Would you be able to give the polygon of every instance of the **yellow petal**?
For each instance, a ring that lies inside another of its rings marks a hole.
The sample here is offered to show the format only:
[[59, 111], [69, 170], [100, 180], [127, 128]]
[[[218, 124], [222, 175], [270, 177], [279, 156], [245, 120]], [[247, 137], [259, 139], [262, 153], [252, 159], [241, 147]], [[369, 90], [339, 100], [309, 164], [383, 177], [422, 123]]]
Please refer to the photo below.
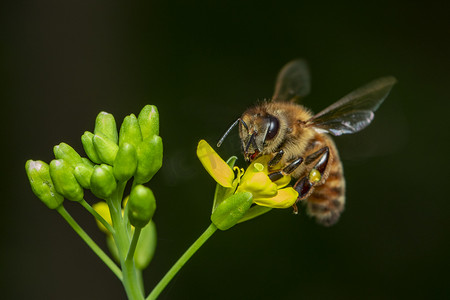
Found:
[[270, 159], [270, 155], [266, 155], [258, 158], [249, 165], [241, 179], [241, 183], [249, 180], [257, 173], [268, 174], [268, 170], [267, 163]]
[[268, 162], [270, 161], [271, 157], [270, 155], [265, 155], [259, 157], [250, 164], [246, 171], [246, 173], [250, 173], [263, 172], [266, 174], [268, 174]]
[[[243, 180], [246, 180], [246, 178], [253, 176], [254, 173], [261, 172], [268, 174], [276, 171], [280, 169], [278, 168], [274, 168], [269, 172], [268, 162], [272, 159], [272, 155], [266, 155], [258, 157], [255, 161], [253, 161], [247, 169], [244, 175]], [[274, 182], [278, 187], [279, 189], [284, 187], [288, 185], [289, 184], [291, 180], [291, 176], [287, 175]]]
[[232, 187], [233, 181], [235, 177], [233, 170], [229, 167], [227, 163], [223, 160], [205, 140], [201, 140], [198, 144], [197, 151], [197, 155], [200, 161], [206, 170], [214, 179], [217, 182], [224, 187]]
[[271, 181], [267, 175], [263, 172], [257, 172], [255, 173], [251, 173], [251, 176], [247, 176], [247, 173], [245, 173], [241, 180], [238, 190], [242, 192], [246, 191], [252, 193], [254, 198], [269, 198], [275, 196], [277, 193], [277, 185]]
[[[102, 217], [111, 225], [112, 225], [112, 222], [109, 208], [106, 202], [102, 201], [97, 203], [96, 203], [92, 206], [95, 211]], [[108, 234], [110, 234], [109, 230], [104, 227], [103, 224], [96, 219], [98, 227], [104, 232]]]
[[279, 189], [277, 195], [271, 198], [254, 198], [252, 201], [258, 205], [274, 208], [287, 208], [292, 206], [296, 201], [298, 197], [298, 192], [293, 189], [292, 187], [288, 187], [280, 190]]

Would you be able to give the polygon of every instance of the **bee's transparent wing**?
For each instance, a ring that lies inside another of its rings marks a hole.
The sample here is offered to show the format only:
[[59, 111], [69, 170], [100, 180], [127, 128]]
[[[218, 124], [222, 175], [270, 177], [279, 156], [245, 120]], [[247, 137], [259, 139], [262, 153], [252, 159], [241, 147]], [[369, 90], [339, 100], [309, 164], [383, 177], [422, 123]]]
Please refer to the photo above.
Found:
[[326, 132], [336, 136], [358, 132], [370, 124], [374, 117], [374, 113], [388, 95], [396, 81], [395, 77], [390, 76], [377, 79], [358, 89], [352, 92], [327, 108], [320, 112], [307, 122], [319, 132]]
[[288, 63], [282, 68], [278, 74], [276, 81], [275, 87], [275, 91], [273, 97], [272, 96], [273, 101], [287, 101], [296, 100], [297, 98], [306, 96], [310, 91], [310, 75], [308, 66], [306, 62], [302, 59], [298, 59], [292, 61]]

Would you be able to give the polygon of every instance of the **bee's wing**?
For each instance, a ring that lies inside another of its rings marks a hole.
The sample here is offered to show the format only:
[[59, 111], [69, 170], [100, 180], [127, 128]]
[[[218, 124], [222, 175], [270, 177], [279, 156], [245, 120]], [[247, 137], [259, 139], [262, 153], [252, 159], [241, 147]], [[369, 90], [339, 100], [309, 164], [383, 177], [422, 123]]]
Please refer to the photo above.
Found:
[[272, 96], [273, 101], [289, 101], [294, 100], [299, 97], [303, 97], [307, 95], [310, 91], [310, 75], [308, 66], [306, 62], [302, 59], [298, 59], [292, 61], [288, 63], [282, 68], [278, 74], [276, 81], [275, 87], [275, 91], [273, 97]]
[[336, 136], [358, 132], [370, 124], [374, 117], [374, 113], [388, 95], [396, 81], [395, 77], [389, 76], [377, 79], [358, 89], [352, 92], [316, 115], [307, 122], [310, 126], [314, 127], [318, 132], [326, 132]]

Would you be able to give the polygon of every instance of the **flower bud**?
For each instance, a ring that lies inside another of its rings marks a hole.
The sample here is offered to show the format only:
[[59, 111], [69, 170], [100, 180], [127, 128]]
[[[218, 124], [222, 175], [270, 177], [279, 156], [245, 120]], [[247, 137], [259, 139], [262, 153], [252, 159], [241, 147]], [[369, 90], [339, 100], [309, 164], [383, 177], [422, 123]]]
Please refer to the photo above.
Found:
[[143, 139], [151, 138], [155, 135], [159, 135], [159, 114], [156, 106], [152, 105], [146, 105], [141, 111], [138, 116], [138, 119]]
[[94, 167], [84, 163], [80, 163], [75, 166], [74, 171], [74, 175], [76, 179], [81, 186], [86, 189], [90, 189], [90, 179], [92, 175]]
[[140, 270], [144, 270], [152, 260], [156, 247], [157, 240], [157, 236], [156, 227], [153, 221], [150, 221], [141, 231], [134, 255], [134, 259], [136, 267]]
[[88, 167], [94, 167], [94, 163], [89, 160], [88, 158], [82, 157], [81, 160], [82, 158], [82, 163]]
[[69, 145], [65, 143], [61, 143], [58, 145], [54, 146], [53, 151], [54, 149], [54, 154], [56, 159], [62, 159], [64, 160], [72, 166], [74, 166], [77, 164], [82, 162], [81, 156]]
[[250, 220], [268, 212], [273, 208], [269, 207], [256, 205], [254, 205], [250, 207], [250, 208], [245, 214], [239, 221], [238, 223], [241, 223]]
[[156, 208], [156, 202], [152, 191], [148, 188], [142, 185], [136, 185], [131, 191], [127, 205], [128, 207], [128, 215], [131, 225], [140, 228], [144, 227], [152, 218]]
[[90, 187], [93, 194], [101, 199], [105, 199], [112, 195], [112, 193], [117, 189], [117, 184], [114, 176], [113, 175], [113, 171], [111, 166], [104, 164], [94, 166], [94, 170], [90, 179]]
[[144, 140], [140, 143], [137, 149], [137, 169], [135, 174], [135, 178], [136, 182], [140, 184], [148, 182], [161, 167], [162, 166], [163, 150], [163, 146], [161, 137], [154, 135], [152, 138]]
[[239, 222], [239, 221], [245, 214], [251, 206], [253, 197], [250, 192], [239, 192], [231, 196], [226, 199], [219, 204], [214, 211], [211, 216], [211, 220], [218, 229], [222, 230], [226, 230], [232, 227]]
[[100, 112], [97, 117], [95, 123], [94, 135], [102, 134], [103, 136], [117, 144], [118, 142], [118, 134], [115, 120], [113, 115], [106, 112]]
[[141, 131], [138, 120], [134, 114], [125, 117], [120, 129], [119, 140], [119, 146], [123, 144], [124, 143], [128, 143], [132, 145], [136, 148], [138, 144], [142, 141], [142, 136]]
[[69, 163], [62, 159], [57, 159], [51, 161], [49, 169], [50, 171], [50, 175], [54, 184], [56, 191], [67, 199], [73, 201], [80, 201], [83, 199], [84, 195], [83, 189], [76, 179], [73, 173], [73, 167]]
[[[91, 206], [104, 220], [112, 226], [112, 221], [110, 212], [109, 207], [107, 203], [103, 201], [100, 201]], [[107, 234], [111, 234], [111, 233], [97, 218], [96, 220], [97, 226], [98, 226], [100, 230]]]
[[48, 164], [42, 161], [38, 161], [28, 160], [25, 165], [26, 172], [32, 189], [34, 193], [48, 208], [52, 209], [56, 209], [63, 203], [64, 197], [56, 192], [56, 191], [50, 176]]
[[113, 165], [118, 150], [118, 146], [115, 142], [111, 140], [101, 133], [99, 133], [94, 135], [93, 140], [94, 146], [97, 153], [101, 161], [110, 165]]
[[119, 181], [122, 182], [129, 180], [135, 173], [137, 166], [137, 153], [135, 147], [131, 144], [124, 142], [119, 147], [114, 163], [113, 170], [115, 178]]
[[102, 162], [96, 151], [94, 146], [93, 141], [94, 134], [88, 131], [84, 131], [86, 132], [82, 135], [81, 139], [85, 152], [91, 161], [97, 164], [101, 164]]

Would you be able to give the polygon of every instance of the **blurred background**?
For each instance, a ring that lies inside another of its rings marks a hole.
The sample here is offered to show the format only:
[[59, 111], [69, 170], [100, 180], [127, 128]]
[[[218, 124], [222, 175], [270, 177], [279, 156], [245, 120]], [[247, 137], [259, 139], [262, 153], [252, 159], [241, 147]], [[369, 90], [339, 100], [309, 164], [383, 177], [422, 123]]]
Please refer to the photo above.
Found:
[[[438, 4], [403, 1], [272, 1], [239, 1], [217, 2], [149, 1], [145, 3], [119, 4], [115, 2], [41, 1], [10, 1], [1, 4], [1, 85], [4, 170], [2, 174], [1, 243], [1, 291], [3, 299], [125, 299], [123, 288], [114, 276], [56, 213], [47, 209], [31, 192], [24, 170], [26, 159], [52, 160], [52, 146], [64, 141], [83, 154], [80, 137], [85, 130], [93, 131], [95, 116], [103, 110], [114, 114], [119, 124], [126, 114], [138, 113], [145, 104], [154, 104], [159, 108], [164, 149], [164, 166], [149, 184], [156, 196], [158, 208], [154, 219], [158, 229], [158, 246], [154, 259], [144, 274], [148, 292], [185, 250], [208, 227], [214, 184], [195, 156], [196, 143], [203, 138], [213, 145], [229, 126], [249, 105], [271, 97], [276, 74], [285, 63], [297, 57], [308, 59], [312, 73], [312, 92], [303, 102], [316, 113], [351, 91], [380, 76], [395, 75], [399, 82], [378, 112], [372, 125], [363, 132], [335, 139], [343, 160], [347, 183], [347, 205], [339, 223], [331, 228], [320, 227], [302, 211], [296, 217], [290, 209], [274, 211], [224, 232], [217, 232], [186, 265], [163, 293], [160, 299], [346, 299], [445, 298], [449, 296], [448, 274], [449, 262], [448, 130], [450, 66], [450, 13]], [[66, 207], [101, 246], [105, 249], [104, 235], [98, 231], [94, 220], [78, 206], [67, 202]], [[224, 158], [238, 153], [242, 167], [237, 129], [228, 138], [219, 152]]]

